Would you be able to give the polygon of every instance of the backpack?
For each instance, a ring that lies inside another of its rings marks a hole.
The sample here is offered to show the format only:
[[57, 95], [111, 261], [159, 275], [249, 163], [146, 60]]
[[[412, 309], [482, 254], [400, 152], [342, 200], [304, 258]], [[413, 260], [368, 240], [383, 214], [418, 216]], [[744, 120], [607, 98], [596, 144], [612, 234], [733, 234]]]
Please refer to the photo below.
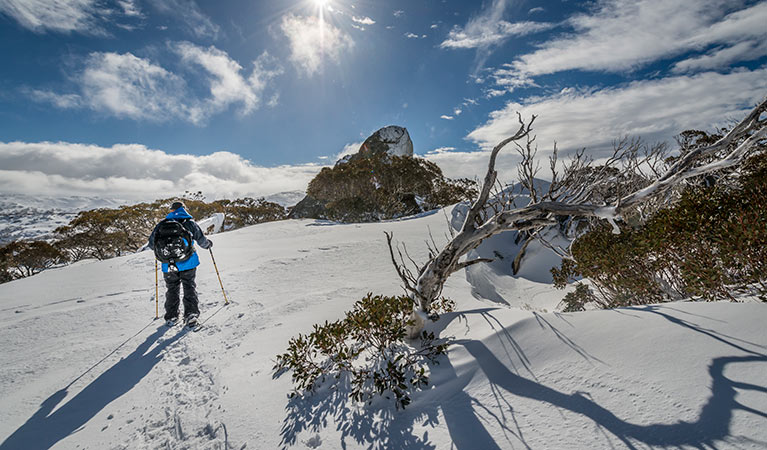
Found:
[[160, 261], [169, 265], [169, 271], [177, 271], [175, 263], [186, 260], [194, 253], [193, 238], [192, 233], [184, 227], [182, 223], [173, 219], [163, 219], [157, 226], [155, 232], [154, 251], [156, 258]]

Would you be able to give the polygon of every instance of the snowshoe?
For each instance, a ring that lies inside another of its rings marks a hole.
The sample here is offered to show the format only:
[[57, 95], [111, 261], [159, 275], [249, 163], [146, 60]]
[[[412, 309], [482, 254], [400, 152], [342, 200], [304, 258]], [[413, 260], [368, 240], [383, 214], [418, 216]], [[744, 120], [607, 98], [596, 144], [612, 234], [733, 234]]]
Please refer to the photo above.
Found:
[[193, 314], [194, 315], [191, 315], [185, 319], [185, 323], [187, 328], [193, 331], [198, 331], [202, 326], [200, 322], [198, 320], [198, 316]]

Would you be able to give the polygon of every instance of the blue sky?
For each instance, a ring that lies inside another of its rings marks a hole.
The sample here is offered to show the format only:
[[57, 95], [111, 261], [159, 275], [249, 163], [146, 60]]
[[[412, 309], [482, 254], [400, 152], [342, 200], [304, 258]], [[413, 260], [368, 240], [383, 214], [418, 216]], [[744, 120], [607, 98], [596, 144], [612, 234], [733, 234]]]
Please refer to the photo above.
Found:
[[[726, 126], [767, 94], [767, 2], [719, 0], [476, 1], [452, 0], [363, 1], [41, 0], [0, 0], [0, 192], [42, 195], [87, 195], [145, 200], [179, 194], [186, 190], [201, 190], [209, 197], [260, 195], [304, 188], [313, 175], [380, 127], [394, 124], [408, 128], [417, 153], [438, 163], [449, 176], [475, 176], [484, 170], [486, 150], [515, 129], [516, 113], [535, 114], [540, 157], [548, 156], [555, 140], [563, 153], [586, 146], [596, 159], [608, 151], [613, 140], [625, 135], [640, 136], [650, 142], [669, 140], [682, 129]], [[516, 157], [511, 149], [499, 163], [512, 179]]]

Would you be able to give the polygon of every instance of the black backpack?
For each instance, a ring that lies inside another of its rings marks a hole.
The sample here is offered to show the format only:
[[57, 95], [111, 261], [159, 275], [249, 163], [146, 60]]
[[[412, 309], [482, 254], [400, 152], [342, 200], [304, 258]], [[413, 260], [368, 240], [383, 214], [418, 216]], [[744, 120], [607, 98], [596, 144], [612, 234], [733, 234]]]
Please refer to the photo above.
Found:
[[184, 227], [182, 223], [173, 219], [163, 219], [157, 226], [155, 231], [154, 250], [155, 255], [158, 260], [169, 265], [170, 269], [174, 270], [176, 262], [180, 262], [186, 260], [194, 253], [193, 238], [192, 233]]

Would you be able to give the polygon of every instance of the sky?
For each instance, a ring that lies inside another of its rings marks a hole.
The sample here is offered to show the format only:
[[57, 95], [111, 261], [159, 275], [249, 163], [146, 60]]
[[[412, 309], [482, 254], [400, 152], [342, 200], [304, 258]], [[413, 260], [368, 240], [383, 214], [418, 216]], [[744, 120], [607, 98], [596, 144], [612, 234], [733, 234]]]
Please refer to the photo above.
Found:
[[[264, 195], [303, 189], [318, 171], [359, 146], [364, 139], [382, 126], [397, 125], [408, 128], [416, 154], [436, 162], [448, 176], [473, 178], [485, 173], [488, 149], [517, 130], [517, 113], [527, 120], [534, 114], [539, 158], [547, 158], [556, 142], [562, 156], [584, 147], [596, 160], [606, 155], [615, 140], [625, 136], [640, 137], [649, 143], [668, 141], [685, 129], [715, 130], [739, 119], [767, 94], [767, 1], [709, 0], [477, 1], [455, 0], [282, 0], [278, 1], [128, 0], [0, 0], [0, 193], [56, 196], [77, 195], [147, 201], [199, 190], [209, 199]], [[512, 147], [499, 160], [500, 179], [513, 180], [518, 159]]]

